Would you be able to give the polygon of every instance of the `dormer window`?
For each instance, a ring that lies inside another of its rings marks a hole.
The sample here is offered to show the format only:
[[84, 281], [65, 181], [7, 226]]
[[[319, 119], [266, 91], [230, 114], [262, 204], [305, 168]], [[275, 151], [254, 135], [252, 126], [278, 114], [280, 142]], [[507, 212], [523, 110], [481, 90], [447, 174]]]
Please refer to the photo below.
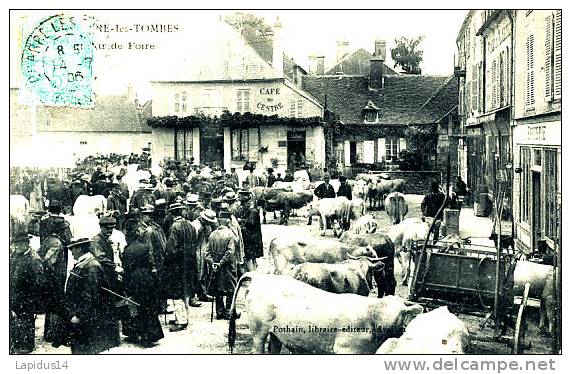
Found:
[[367, 105], [366, 106], [363, 110], [363, 115], [365, 124], [366, 123], [376, 123], [378, 120], [378, 114], [380, 109], [376, 106], [374, 105], [372, 101], [368, 101]]

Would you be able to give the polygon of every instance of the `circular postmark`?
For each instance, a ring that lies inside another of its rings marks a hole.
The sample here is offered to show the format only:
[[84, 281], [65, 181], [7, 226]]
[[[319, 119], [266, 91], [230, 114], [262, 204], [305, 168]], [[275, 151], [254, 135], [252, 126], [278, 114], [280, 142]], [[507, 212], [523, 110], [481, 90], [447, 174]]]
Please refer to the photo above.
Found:
[[69, 106], [92, 106], [92, 70], [94, 53], [93, 38], [93, 20], [65, 15], [56, 15], [48, 18], [39, 23], [27, 38], [23, 49], [21, 61], [22, 74], [26, 88], [41, 103], [46, 105]]

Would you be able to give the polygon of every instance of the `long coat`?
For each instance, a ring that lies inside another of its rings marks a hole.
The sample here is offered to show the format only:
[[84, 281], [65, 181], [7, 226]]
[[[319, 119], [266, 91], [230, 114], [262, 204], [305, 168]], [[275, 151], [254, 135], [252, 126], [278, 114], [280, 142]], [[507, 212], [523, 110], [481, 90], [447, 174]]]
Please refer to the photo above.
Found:
[[244, 239], [244, 250], [246, 259], [255, 259], [263, 256], [263, 245], [261, 227], [260, 216], [258, 210], [252, 205], [244, 206], [241, 213], [242, 235]]
[[118, 324], [114, 305], [116, 301], [112, 295], [101, 288], [109, 288], [109, 282], [101, 264], [92, 254], [88, 253], [82, 257], [74, 267], [68, 281], [66, 288], [66, 298], [70, 318], [76, 316], [80, 319], [80, 323], [72, 327], [71, 349], [73, 354], [95, 354], [119, 345], [120, 340]]
[[10, 326], [10, 353], [15, 354], [33, 351], [34, 347], [35, 334], [34, 313], [40, 311], [43, 298], [42, 291], [44, 287], [44, 274], [42, 262], [38, 255], [34, 250], [30, 248], [28, 242], [19, 242], [13, 244], [13, 251], [10, 255], [10, 309], [11, 313]]
[[171, 227], [166, 249], [166, 261], [165, 265], [169, 270], [168, 277], [165, 281], [169, 292], [169, 298], [178, 299], [189, 296], [192, 292], [196, 292], [199, 286], [197, 282], [196, 249], [196, 236], [191, 224], [189, 221], [181, 217], [176, 217]]
[[112, 244], [110, 240], [104, 236], [102, 232], [101, 232], [92, 238], [91, 246], [90, 251], [94, 256], [106, 272], [107, 279], [110, 284], [111, 289], [117, 290], [119, 286], [116, 273], [115, 271], [116, 265], [114, 261], [114, 254]]
[[67, 277], [68, 263], [68, 251], [60, 238], [56, 235], [52, 234], [44, 240], [38, 251], [38, 255], [42, 260], [45, 273], [45, 296], [46, 314], [44, 328], [44, 338], [48, 341], [53, 341], [62, 343], [65, 338], [65, 324], [63, 320], [65, 307], [65, 299], [64, 290]]
[[212, 232], [209, 238], [209, 244], [206, 258], [209, 263], [218, 263], [220, 267], [217, 273], [215, 273], [209, 290], [211, 294], [216, 295], [228, 294], [233, 292], [237, 284], [237, 264], [235, 250], [236, 252], [236, 237], [232, 231], [226, 226], [221, 226]]
[[208, 248], [208, 240], [212, 230], [209, 225], [204, 225], [200, 219], [196, 219], [190, 223], [194, 230], [196, 237], [196, 250], [197, 272], [197, 278], [201, 281], [205, 281], [207, 272], [206, 265], [206, 255]]
[[143, 237], [142, 241], [136, 241], [128, 245], [125, 249], [122, 259], [124, 270], [124, 285], [126, 294], [132, 297], [136, 302], [140, 304], [137, 315], [129, 320], [130, 330], [130, 336], [140, 336], [142, 341], [150, 342], [154, 342], [164, 337], [158, 316], [160, 307], [159, 303], [160, 295], [157, 279], [152, 270], [154, 266], [150, 261], [151, 255], [151, 246]]

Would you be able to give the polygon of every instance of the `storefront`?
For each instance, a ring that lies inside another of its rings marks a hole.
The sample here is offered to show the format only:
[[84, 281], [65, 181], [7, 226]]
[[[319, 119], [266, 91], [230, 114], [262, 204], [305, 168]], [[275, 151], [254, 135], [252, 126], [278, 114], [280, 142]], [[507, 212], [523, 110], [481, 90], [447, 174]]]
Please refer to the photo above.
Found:
[[549, 248], [554, 249], [558, 239], [558, 229], [561, 199], [561, 120], [555, 121], [532, 123], [516, 126], [513, 133], [514, 139], [514, 158], [515, 162], [514, 187], [514, 218], [516, 222], [516, 247], [527, 253], [537, 250], [545, 245]]

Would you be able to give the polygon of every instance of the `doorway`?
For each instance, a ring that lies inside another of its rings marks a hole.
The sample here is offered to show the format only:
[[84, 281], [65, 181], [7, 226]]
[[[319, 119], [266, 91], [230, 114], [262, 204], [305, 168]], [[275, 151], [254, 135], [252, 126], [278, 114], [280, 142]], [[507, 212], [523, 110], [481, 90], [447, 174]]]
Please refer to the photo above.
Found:
[[350, 164], [353, 165], [357, 162], [357, 142], [355, 141], [350, 141], [350, 150], [349, 148], [350, 156]]
[[208, 164], [212, 167], [216, 166], [223, 167], [223, 158], [224, 142], [223, 129], [210, 129], [201, 132], [200, 143], [200, 162], [203, 164]]
[[534, 253], [537, 250], [538, 242], [542, 237], [541, 207], [542, 203], [541, 190], [541, 172], [532, 171], [532, 228], [532, 249]]
[[292, 172], [301, 168], [306, 161], [306, 131], [287, 131], [287, 152], [288, 168], [292, 170]]

